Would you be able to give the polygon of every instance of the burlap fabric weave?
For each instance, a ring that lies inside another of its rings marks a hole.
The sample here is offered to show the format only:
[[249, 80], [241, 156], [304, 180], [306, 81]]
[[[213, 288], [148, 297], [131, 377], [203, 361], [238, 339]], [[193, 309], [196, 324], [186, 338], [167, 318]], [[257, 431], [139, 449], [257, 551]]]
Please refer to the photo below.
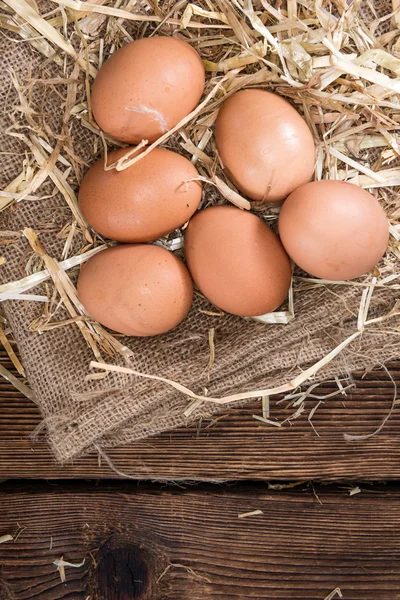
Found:
[[[215, 317], [206, 315], [198, 309], [214, 310], [205, 300], [197, 297], [187, 319], [175, 330], [158, 338], [144, 339], [127, 338], [123, 342], [135, 352], [131, 364], [136, 370], [173, 379], [200, 393], [216, 396], [275, 386], [286, 382], [320, 359], [357, 329], [357, 319], [362, 289], [342, 286], [332, 289], [320, 287], [295, 294], [295, 319], [287, 325], [263, 325], [231, 316]], [[29, 382], [41, 409], [49, 443], [57, 460], [61, 462], [93, 449], [94, 445], [107, 447], [140, 439], [187, 424], [199, 418], [228, 408], [205, 402], [187, 419], [183, 414], [188, 405], [188, 399], [161, 383], [119, 374], [110, 374], [104, 381], [90, 382], [84, 381], [93, 356], [77, 329], [72, 326], [58, 328], [41, 334], [31, 331], [29, 327], [40, 308], [36, 303], [5, 302], [6, 317], [16, 339]], [[46, 62], [26, 44], [14, 44], [2, 37], [1, 46], [1, 147], [2, 151], [1, 186], [5, 185], [20, 173], [26, 148], [19, 141], [4, 134], [9, 124], [8, 111], [18, 100], [8, 78], [11, 67], [21, 79], [28, 76], [47, 77], [61, 75], [54, 63]], [[65, 242], [55, 236], [70, 216], [62, 195], [52, 195], [53, 186], [47, 181], [38, 192], [51, 197], [45, 200], [22, 202], [0, 217], [2, 228], [16, 233], [28, 225], [38, 232], [47, 252], [58, 260]], [[400, 356], [400, 338], [370, 329], [317, 374], [317, 381], [362, 368], [369, 368]], [[22, 278], [29, 253], [26, 240], [19, 238], [15, 243], [4, 248], [5, 264], [0, 267], [0, 283]], [[62, 114], [60, 97], [50, 89], [43, 94], [38, 87], [32, 99], [33, 106], [44, 113], [54, 132], [60, 131]], [[74, 138], [74, 147], [84, 161], [92, 161], [94, 136], [75, 121], [70, 133]], [[373, 294], [369, 318], [386, 314], [394, 305], [398, 292], [377, 289]], [[215, 361], [211, 372], [206, 371], [209, 358], [208, 335], [210, 327], [215, 327]], [[125, 364], [119, 357], [111, 359], [113, 363]]]

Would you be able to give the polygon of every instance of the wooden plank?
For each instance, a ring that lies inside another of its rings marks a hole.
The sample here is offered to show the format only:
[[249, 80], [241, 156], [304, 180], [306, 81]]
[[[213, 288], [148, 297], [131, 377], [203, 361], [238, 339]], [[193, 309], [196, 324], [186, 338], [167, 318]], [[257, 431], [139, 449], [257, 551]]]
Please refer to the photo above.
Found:
[[[268, 491], [265, 487], [210, 486], [193, 489], [171, 489], [122, 483], [94, 485], [65, 483], [60, 485], [40, 483], [23, 488], [5, 484], [0, 494], [0, 535], [21, 531], [18, 540], [0, 545], [0, 579], [6, 600], [203, 600], [243, 600], [249, 598], [276, 600], [322, 600], [337, 586], [346, 600], [393, 600], [400, 598], [400, 535], [399, 488], [394, 486], [385, 491], [367, 490], [350, 497], [347, 489], [335, 488], [285, 490], [281, 492]], [[61, 557], [77, 565], [85, 558], [85, 564], [78, 568], [66, 567], [66, 582], [62, 584], [53, 562]], [[253, 511], [263, 512], [242, 518], [237, 515]]]
[[[199, 431], [196, 426], [166, 434], [132, 445], [109, 450], [108, 454], [119, 470], [139, 479], [164, 480], [233, 480], [245, 479], [306, 480], [310, 479], [333, 480], [387, 480], [400, 478], [400, 415], [397, 408], [380, 434], [361, 442], [345, 442], [344, 433], [367, 435], [374, 432], [388, 413], [393, 397], [393, 384], [384, 371], [378, 371], [356, 379], [357, 389], [346, 397], [337, 396], [320, 405], [312, 420], [316, 434], [307, 419], [310, 410], [318, 400], [308, 400], [306, 412], [292, 423], [276, 428], [254, 420], [253, 414], [261, 414], [260, 402], [255, 402], [216, 421], [204, 421]], [[99, 467], [98, 456], [93, 454], [61, 467], [55, 464], [44, 442], [33, 443], [29, 436], [40, 421], [39, 411], [33, 403], [23, 397], [4, 381], [0, 381], [0, 478], [103, 478], [118, 477], [103, 460]], [[294, 412], [271, 402], [271, 416], [282, 420]], [[395, 381], [400, 381], [400, 362], [387, 365]], [[328, 393], [335, 390], [334, 384], [328, 384], [315, 393]], [[3, 353], [1, 357], [5, 366], [11, 368]]]

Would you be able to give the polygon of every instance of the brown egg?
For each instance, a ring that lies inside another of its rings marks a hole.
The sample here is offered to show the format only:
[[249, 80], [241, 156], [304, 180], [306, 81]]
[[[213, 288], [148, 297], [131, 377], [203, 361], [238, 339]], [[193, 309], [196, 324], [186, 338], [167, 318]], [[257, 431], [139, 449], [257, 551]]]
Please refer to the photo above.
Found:
[[282, 207], [279, 219], [279, 231], [282, 242], [290, 257], [305, 271], [316, 277], [331, 280], [343, 280], [357, 278], [371, 270], [378, 262], [385, 252], [388, 242], [388, 223], [385, 213], [375, 198], [362, 188], [348, 183], [331, 180], [308, 183], [300, 187], [289, 196]]
[[237, 187], [251, 199], [268, 202], [282, 200], [300, 185], [310, 180], [314, 169], [315, 157], [315, 149], [312, 134], [306, 122], [290, 104], [278, 95], [257, 89], [251, 89], [235, 93], [225, 102], [220, 110], [216, 121], [215, 134], [217, 148], [223, 164], [230, 178]]
[[204, 295], [215, 305], [225, 311], [241, 316], [255, 316], [265, 314], [276, 309], [283, 301], [287, 295], [291, 279], [290, 261], [277, 236], [260, 218], [252, 214], [230, 206], [215, 206], [199, 212], [190, 222], [185, 233], [185, 254], [188, 267], [196, 284]]
[[83, 266], [78, 281], [78, 295], [85, 308], [91, 316], [105, 326], [118, 332], [131, 336], [152, 336], [166, 332], [178, 325], [186, 316], [191, 306], [193, 295], [193, 285], [189, 274], [183, 263], [172, 253], [158, 246], [141, 244], [139, 245], [122, 245], [109, 248], [96, 254]]
[[205, 81], [205, 74], [203, 64], [198, 53], [188, 43], [172, 37], [156, 36], [137, 40], [123, 47], [112, 55], [103, 65], [99, 71], [93, 85], [91, 98], [93, 113], [98, 124], [106, 133], [123, 142], [137, 144], [143, 139], [152, 142], [172, 128], [183, 118], [195, 108], [203, 92]]
[[[201, 182], [188, 180], [198, 177], [198, 172], [191, 162], [181, 155], [165, 149], [155, 148], [152, 152], [130, 167], [122, 171], [112, 170], [104, 171], [104, 157], [96, 162], [85, 175], [79, 191], [79, 201], [81, 212], [88, 223], [95, 231], [108, 238], [123, 242], [141, 242], [152, 241], [172, 231], [186, 222], [197, 209], [201, 199]], [[108, 164], [111, 164], [126, 153], [127, 149], [121, 149], [108, 154]]]

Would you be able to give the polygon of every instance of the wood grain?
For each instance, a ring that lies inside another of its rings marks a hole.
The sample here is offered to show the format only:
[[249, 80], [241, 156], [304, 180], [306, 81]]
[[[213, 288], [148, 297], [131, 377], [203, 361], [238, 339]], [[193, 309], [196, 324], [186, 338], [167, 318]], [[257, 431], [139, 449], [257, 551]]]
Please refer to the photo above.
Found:
[[[41, 483], [27, 488], [4, 484], [0, 493], [0, 535], [24, 528], [16, 541], [0, 545], [0, 580], [9, 600], [242, 600], [250, 598], [277, 600], [323, 600], [334, 588], [339, 587], [345, 600], [395, 600], [400, 598], [400, 533], [400, 488], [393, 486], [387, 491], [367, 490], [350, 497], [346, 489], [315, 488], [318, 500], [310, 487], [280, 492], [267, 491], [264, 486], [201, 486], [194, 489], [171, 489], [122, 483], [93, 485], [64, 483], [60, 485]], [[75, 564], [85, 559], [83, 568], [66, 568], [66, 583], [62, 584], [53, 561], [62, 557]], [[261, 509], [263, 514], [238, 519], [238, 514]], [[168, 571], [158, 580], [168, 566]]]
[[[255, 402], [216, 421], [203, 421], [200, 426], [183, 429], [128, 446], [107, 451], [118, 469], [138, 479], [175, 481], [182, 480], [243, 480], [247, 479], [276, 480], [388, 480], [400, 478], [400, 414], [397, 408], [380, 434], [362, 442], [345, 442], [344, 433], [367, 435], [374, 432], [389, 411], [393, 397], [393, 384], [385, 371], [377, 371], [364, 376], [355, 376], [356, 390], [345, 397], [339, 396], [327, 400], [319, 406], [312, 420], [318, 436], [306, 418], [317, 400], [308, 400], [304, 414], [292, 423], [279, 428], [260, 423], [253, 418], [253, 414], [261, 414], [260, 402]], [[60, 467], [53, 461], [45, 442], [33, 443], [29, 436], [41, 420], [36, 406], [17, 392], [4, 380], [0, 380], [0, 478], [107, 478], [118, 477], [103, 460], [100, 464], [96, 453]], [[272, 402], [270, 416], [281, 420], [293, 413], [293, 408], [288, 411]], [[400, 383], [400, 362], [387, 365], [392, 377]], [[333, 384], [326, 384], [316, 393], [328, 393], [337, 389]], [[3, 352], [0, 356], [3, 365], [11, 370], [12, 366]]]

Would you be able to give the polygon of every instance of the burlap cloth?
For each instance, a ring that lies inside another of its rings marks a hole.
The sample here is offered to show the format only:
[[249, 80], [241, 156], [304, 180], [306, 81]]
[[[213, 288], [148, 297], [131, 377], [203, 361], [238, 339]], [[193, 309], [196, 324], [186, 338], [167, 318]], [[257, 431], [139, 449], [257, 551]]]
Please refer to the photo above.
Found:
[[[286, 325], [263, 325], [231, 316], [215, 317], [204, 314], [199, 309], [214, 310], [205, 300], [196, 297], [188, 318], [172, 332], [152, 339], [130, 338], [123, 340], [135, 353], [131, 365], [137, 370], [174, 379], [201, 394], [219, 395], [275, 386], [284, 383], [321, 358], [357, 329], [357, 320], [362, 288], [334, 286], [295, 293], [295, 319]], [[4, 304], [6, 317], [16, 339], [29, 382], [42, 412], [47, 438], [57, 460], [62, 462], [97, 447], [108, 447], [137, 440], [185, 425], [202, 416], [228, 410], [226, 406], [204, 403], [188, 418], [183, 415], [190, 401], [164, 384], [126, 375], [111, 374], [103, 381], [85, 382], [93, 355], [76, 327], [62, 327], [40, 334], [29, 330], [29, 326], [42, 307], [13, 300]], [[54, 63], [46, 62], [26, 44], [14, 44], [1, 37], [0, 48], [2, 187], [20, 173], [26, 149], [19, 141], [4, 134], [10, 124], [9, 113], [12, 106], [18, 105], [18, 99], [10, 83], [8, 68], [12, 67], [22, 80], [29, 76], [52, 77], [61, 75]], [[37, 231], [49, 254], [59, 260], [64, 243], [55, 235], [71, 217], [63, 199], [59, 194], [45, 200], [24, 201], [1, 215], [1, 228], [18, 232], [28, 225]], [[317, 374], [315, 381], [384, 363], [400, 355], [400, 337], [370, 329], [344, 350], [340, 355]], [[7, 261], [0, 268], [0, 283], [22, 278], [29, 254], [26, 240], [21, 238], [14, 244], [3, 247], [2, 254]], [[31, 104], [45, 115], [54, 132], [60, 131], [62, 114], [60, 97], [53, 88], [35, 86]], [[94, 136], [75, 121], [71, 130], [75, 151], [86, 161], [92, 161]], [[368, 318], [385, 314], [394, 306], [399, 292], [375, 289]], [[209, 358], [208, 332], [211, 327], [215, 327], [215, 361], [210, 373], [206, 370]], [[39, 191], [40, 195], [52, 194], [53, 186], [47, 181]], [[115, 364], [125, 364], [120, 357], [110, 359]], [[391, 328], [400, 325], [391, 321]]]

